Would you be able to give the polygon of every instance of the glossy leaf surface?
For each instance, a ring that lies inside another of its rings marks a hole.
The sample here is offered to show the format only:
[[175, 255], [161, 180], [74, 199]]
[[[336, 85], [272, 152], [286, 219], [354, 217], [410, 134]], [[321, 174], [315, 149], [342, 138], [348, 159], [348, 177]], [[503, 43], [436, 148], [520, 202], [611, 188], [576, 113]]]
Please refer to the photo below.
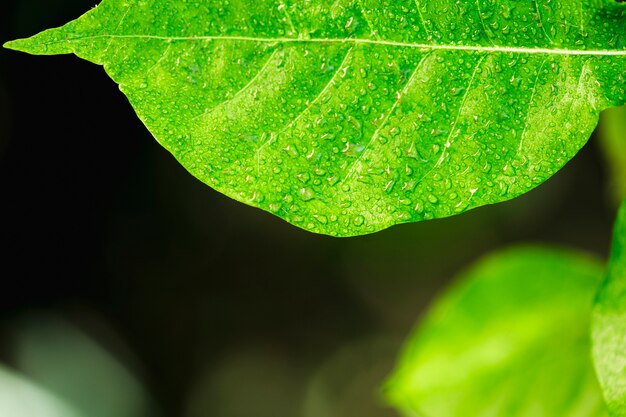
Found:
[[601, 385], [612, 417], [626, 417], [626, 203], [624, 203], [619, 214], [615, 229], [611, 258], [609, 262], [607, 275], [598, 294], [594, 307], [592, 323], [593, 358]]
[[590, 358], [589, 325], [594, 295], [602, 277], [602, 266], [582, 254], [539, 248], [519, 248], [498, 253], [482, 261], [461, 276], [457, 283], [437, 300], [407, 343], [397, 368], [387, 385], [386, 392], [391, 402], [407, 416], [434, 417], [498, 416], [519, 417], [596, 417], [608, 415]]
[[200, 0], [194, 1], [106, 0], [78, 20], [28, 39], [8, 43], [6, 47], [38, 54], [71, 53], [105, 66], [154, 136], [196, 177], [226, 195], [273, 213], [302, 228], [321, 233], [345, 236], [374, 232], [394, 224], [449, 216], [475, 207], [514, 198], [546, 180], [576, 154], [590, 136], [602, 109], [624, 103], [626, 5], [610, 0], [481, 0], [460, 2], [455, 0], [381, 2], [372, 0]]

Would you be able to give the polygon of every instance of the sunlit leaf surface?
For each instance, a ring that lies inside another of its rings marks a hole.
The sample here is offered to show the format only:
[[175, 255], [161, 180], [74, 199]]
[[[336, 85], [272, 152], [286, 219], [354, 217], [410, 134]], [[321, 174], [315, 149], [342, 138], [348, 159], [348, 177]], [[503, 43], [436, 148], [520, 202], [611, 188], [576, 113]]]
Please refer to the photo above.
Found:
[[[196, 1], [108, 0], [64, 27], [4, 46], [37, 54], [73, 53], [103, 66], [124, 92], [149, 130], [193, 175], [226, 195], [273, 213], [300, 227], [316, 232], [344, 236], [374, 232], [394, 224], [453, 215], [478, 206], [510, 199], [539, 185], [570, 160], [589, 138], [602, 109], [624, 103], [626, 5], [612, 0], [518, 0], [434, 1], [402, 0], [383, 2], [371, 0], [200, 0]], [[115, 123], [102, 114], [103, 123]]]
[[407, 416], [434, 417], [498, 416], [517, 417], [598, 417], [608, 415], [590, 358], [589, 323], [593, 298], [602, 275], [602, 266], [582, 254], [539, 248], [521, 248], [498, 253], [484, 260], [461, 276], [458, 282], [437, 300], [407, 343], [396, 370], [386, 386], [386, 392], [391, 402]]
[[626, 250], [626, 203], [624, 203], [619, 214], [615, 229], [611, 258], [609, 262], [607, 275], [598, 294], [594, 308], [592, 326], [593, 358], [601, 385], [612, 417], [626, 417]]

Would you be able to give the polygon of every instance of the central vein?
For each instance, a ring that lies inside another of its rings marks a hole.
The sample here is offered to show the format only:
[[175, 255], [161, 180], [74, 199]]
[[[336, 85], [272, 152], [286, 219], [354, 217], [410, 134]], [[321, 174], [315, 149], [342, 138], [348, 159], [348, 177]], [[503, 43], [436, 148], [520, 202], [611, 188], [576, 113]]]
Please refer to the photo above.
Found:
[[416, 43], [370, 39], [344, 38], [346, 39], [332, 38], [272, 38], [237, 36], [193, 36], [187, 37], [144, 35], [97, 35], [93, 36], [67, 39], [70, 41], [98, 38], [141, 39], [154, 39], [168, 41], [244, 41], [262, 43], [284, 44], [295, 43], [332, 43], [380, 45], [429, 50], [439, 50], [470, 51], [500, 53], [543, 54], [554, 55], [589, 56], [626, 56], [626, 50], [576, 50], [552, 48], [512, 47], [505, 46], [455, 45]]

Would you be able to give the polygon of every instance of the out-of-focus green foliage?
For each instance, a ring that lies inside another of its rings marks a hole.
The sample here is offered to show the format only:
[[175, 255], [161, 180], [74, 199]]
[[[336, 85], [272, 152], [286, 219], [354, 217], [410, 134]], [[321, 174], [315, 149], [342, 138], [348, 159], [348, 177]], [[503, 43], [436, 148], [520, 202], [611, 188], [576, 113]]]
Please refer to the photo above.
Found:
[[79, 413], [69, 405], [46, 390], [14, 372], [4, 367], [0, 366], [0, 415], [8, 417], [85, 417]]
[[610, 413], [612, 417], [626, 417], [626, 202], [624, 202], [619, 213], [615, 228], [611, 257], [609, 262], [607, 274], [598, 294], [593, 311], [592, 327], [593, 357], [596, 369]]
[[596, 126], [600, 110], [625, 103], [624, 68], [626, 53], [622, 39], [626, 5], [610, 0], [554, 0], [540, 6], [535, 0], [459, 2], [455, 0], [378, 2], [319, 0], [255, 0], [141, 1], [104, 0], [98, 7], [60, 28], [45, 31], [31, 38], [6, 43], [6, 47], [37, 54], [74, 53], [105, 68], [126, 95], [149, 130], [194, 176], [228, 196], [268, 211], [306, 230], [333, 235], [350, 236], [374, 232], [395, 224], [454, 215], [482, 205], [504, 201], [533, 189], [554, 174], [580, 150]]
[[599, 141], [610, 171], [610, 193], [613, 200], [618, 204], [626, 197], [626, 107], [622, 106], [605, 110], [601, 113], [598, 131]]
[[81, 413], [82, 417], [151, 417], [155, 415], [150, 408], [147, 394], [138, 380], [115, 358], [96, 342], [70, 323], [54, 316], [46, 315], [37, 315], [20, 321], [15, 331], [14, 348], [17, 368], [31, 379], [63, 399]]
[[590, 358], [588, 328], [593, 298], [602, 275], [602, 269], [599, 263], [583, 254], [543, 248], [519, 248], [498, 253], [480, 262], [460, 277], [459, 281], [437, 300], [408, 342], [395, 372], [385, 388], [390, 401], [407, 416], [444, 417], [477, 417], [496, 416], [519, 417], [563, 417], [574, 416], [599, 417], [607, 414]]

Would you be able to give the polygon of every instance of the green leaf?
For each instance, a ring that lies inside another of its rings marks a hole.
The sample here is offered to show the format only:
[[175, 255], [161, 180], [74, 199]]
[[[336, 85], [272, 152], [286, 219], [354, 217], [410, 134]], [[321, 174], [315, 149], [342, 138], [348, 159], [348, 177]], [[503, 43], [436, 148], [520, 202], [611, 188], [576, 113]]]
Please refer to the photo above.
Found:
[[374, 232], [394, 224], [443, 217], [518, 196], [545, 181], [575, 155], [590, 136], [602, 109], [625, 103], [626, 50], [624, 46], [626, 6], [613, 0], [478, 0], [474, 1], [364, 0], [200, 0], [196, 1], [106, 0], [79, 19], [29, 39], [10, 42], [6, 47], [38, 54], [72, 53], [103, 66], [128, 98], [149, 130], [194, 176], [228, 196], [273, 213], [302, 228], [321, 233], [346, 236]]
[[520, 248], [495, 254], [479, 263], [461, 276], [458, 282], [437, 300], [407, 343], [396, 370], [387, 385], [386, 393], [391, 402], [407, 416], [434, 417], [500, 416], [515, 417], [597, 417], [608, 415], [590, 358], [589, 324], [594, 294], [602, 276], [602, 266], [597, 262], [581, 254], [544, 248]]
[[626, 202], [624, 202], [619, 213], [615, 228], [611, 257], [609, 263], [607, 275], [598, 293], [594, 307], [592, 319], [592, 329], [593, 357], [597, 373], [612, 417], [626, 417], [626, 249]]

